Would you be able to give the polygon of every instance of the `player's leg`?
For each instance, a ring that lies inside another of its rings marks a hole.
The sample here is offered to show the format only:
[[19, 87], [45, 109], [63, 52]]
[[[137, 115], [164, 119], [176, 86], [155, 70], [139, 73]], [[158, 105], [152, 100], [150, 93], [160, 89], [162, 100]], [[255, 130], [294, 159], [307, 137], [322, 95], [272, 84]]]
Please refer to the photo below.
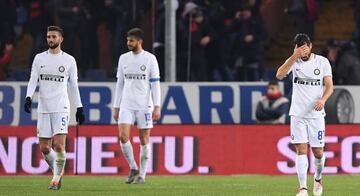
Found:
[[145, 111], [139, 111], [136, 116], [137, 118], [138, 126], [139, 130], [140, 146], [140, 159], [139, 157], [140, 163], [139, 176], [135, 181], [134, 183], [139, 184], [143, 184], [145, 181], [146, 174], [150, 153], [150, 147], [149, 143], [150, 135], [151, 128], [153, 127], [152, 116], [152, 112], [149, 110]]
[[66, 138], [66, 134], [58, 134], [53, 136], [54, 140], [53, 138], [54, 144], [54, 149], [56, 154], [56, 158], [54, 168], [54, 173], [52, 181], [55, 182], [60, 182], [60, 180], [63, 174], [65, 165], [66, 163], [66, 152], [65, 148]]
[[325, 157], [323, 152], [323, 148], [325, 144], [325, 122], [324, 118], [320, 118], [318, 119], [313, 119], [309, 120], [309, 142], [313, 153], [315, 158], [314, 161], [315, 168], [314, 181], [314, 187], [313, 192], [315, 196], [321, 195], [323, 191], [322, 180], [322, 173], [325, 163]]
[[119, 133], [119, 138], [120, 142], [119, 143], [123, 154], [130, 167], [130, 172], [126, 180], [126, 183], [132, 183], [139, 172], [138, 171], [138, 167], [135, 161], [134, 156], [133, 149], [132, 145], [130, 141], [130, 133], [131, 127], [135, 120], [135, 112], [130, 110], [122, 109], [120, 109], [120, 113], [118, 123], [119, 123], [118, 127]]
[[38, 113], [37, 130], [37, 137], [39, 137], [39, 145], [44, 159], [47, 163], [50, 169], [53, 171], [54, 164], [56, 156], [55, 152], [52, 148], [52, 134], [50, 122], [50, 115], [48, 114]]
[[313, 193], [315, 196], [319, 196], [322, 195], [323, 190], [322, 179], [322, 172], [324, 168], [325, 162], [325, 157], [323, 153], [323, 148], [321, 147], [313, 147], [312, 150], [315, 157], [314, 162], [315, 167], [314, 182]]
[[56, 155], [53, 149], [52, 148], [52, 139], [50, 138], [39, 138], [39, 141], [40, 149], [42, 153], [44, 159], [47, 163], [50, 169], [53, 171]]
[[146, 174], [148, 163], [150, 152], [149, 140], [150, 136], [150, 129], [139, 129], [140, 147], [140, 159], [139, 157], [140, 163], [139, 176], [135, 181], [134, 183], [139, 184], [143, 184], [145, 181]]
[[296, 116], [291, 116], [291, 143], [294, 144], [296, 151], [296, 159], [295, 164], [299, 182], [299, 192], [297, 195], [301, 196], [302, 195], [307, 195], [307, 181], [308, 163], [308, 159], [307, 155], [308, 149], [308, 140], [307, 125], [303, 118], [295, 117]]
[[65, 147], [66, 141], [66, 137], [68, 132], [69, 114], [70, 113], [53, 113], [51, 114], [50, 115], [50, 121], [53, 132], [52, 134], [53, 138], [53, 147], [56, 155], [53, 173], [53, 177], [49, 187], [48, 188], [48, 189], [55, 190], [59, 190], [61, 187], [61, 179], [63, 175], [65, 166], [66, 164], [66, 151]]
[[298, 177], [299, 185], [299, 196], [303, 195], [307, 195], [307, 182], [308, 162], [308, 156], [307, 158], [308, 144], [306, 143], [302, 143], [300, 144], [294, 144], [296, 151], [297, 154], [296, 159], [295, 166], [296, 164], [296, 169]]

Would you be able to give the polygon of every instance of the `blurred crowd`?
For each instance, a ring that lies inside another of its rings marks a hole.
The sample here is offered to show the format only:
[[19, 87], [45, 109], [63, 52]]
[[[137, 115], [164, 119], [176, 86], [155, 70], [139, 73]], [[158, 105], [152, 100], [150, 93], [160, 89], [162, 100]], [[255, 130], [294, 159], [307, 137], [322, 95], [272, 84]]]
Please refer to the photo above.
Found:
[[[162, 77], [164, 74], [165, 5], [163, 0], [0, 0], [0, 80], [27, 80], [32, 61], [36, 53], [42, 52], [47, 49], [46, 38], [46, 27], [50, 25], [57, 25], [63, 28], [65, 33], [65, 40], [62, 47], [64, 51], [74, 56], [77, 60], [81, 80], [93, 81], [112, 80], [114, 75], [120, 54], [127, 52], [126, 39], [126, 32], [133, 27], [142, 27], [147, 35], [145, 42], [152, 40], [152, 48], [146, 48], [157, 56]], [[177, 52], [177, 81], [253, 81], [268, 80], [264, 58], [264, 45], [269, 39], [261, 13], [263, 6], [269, 0], [178, 0], [179, 4], [176, 15], [177, 38], [176, 42]], [[354, 33], [354, 41], [329, 40], [327, 45], [322, 52], [324, 56], [328, 57], [333, 67], [335, 84], [360, 84], [360, 62], [359, 57], [360, 41], [360, 5], [354, 0], [355, 17], [356, 29]], [[317, 0], [292, 0], [283, 13], [291, 15], [297, 32], [307, 33], [310, 37], [314, 39], [314, 25], [319, 16], [320, 5]], [[20, 58], [12, 55], [14, 48], [25, 48], [29, 48], [29, 52], [19, 53], [27, 61], [19, 63], [24, 66], [17, 67], [13, 64]], [[153, 27], [146, 25], [144, 21], [150, 22], [149, 17], [153, 16]], [[20, 77], [15, 73], [22, 71], [26, 76]], [[31, 41], [23, 41], [26, 34]], [[352, 73], [355, 79], [348, 79]]]
[[355, 21], [355, 28], [353, 36], [351, 40], [339, 40], [332, 38], [328, 40], [325, 48], [321, 52], [323, 56], [327, 57], [332, 67], [334, 84], [341, 85], [360, 85], [360, 0], [353, 0], [354, 7]]
[[[126, 31], [138, 25], [143, 13], [147, 10], [151, 9], [151, 0], [43, 0], [0, 0], [0, 49], [1, 53], [0, 72], [0, 80], [9, 79], [18, 79], [13, 77], [13, 73], [22, 69], [28, 72], [35, 54], [47, 50], [46, 35], [46, 28], [50, 25], [57, 25], [63, 28], [65, 38], [61, 49], [74, 56], [77, 60], [81, 80], [85, 78], [81, 77], [89, 70], [94, 69], [104, 68], [103, 64], [109, 64], [109, 66], [116, 67], [118, 56], [127, 51], [126, 42]], [[31, 48], [24, 67], [16, 68], [9, 66], [11, 62], [11, 51], [15, 47]], [[27, 35], [31, 35], [30, 42], [23, 41]], [[105, 77], [110, 74], [106, 73]]]
[[[180, 1], [177, 15], [177, 81], [257, 81], [262, 78], [264, 66], [263, 59], [263, 43], [267, 36], [264, 26], [260, 11], [262, 0], [240, 0], [236, 1], [228, 0], [206, 1], [195, 0], [191, 1]], [[164, 48], [164, 32], [165, 14], [163, 2], [157, 11], [158, 15], [156, 22], [155, 37], [155, 54], [162, 59]], [[160, 70], [164, 70], [164, 65], [160, 61]]]
[[[130, 28], [141, 25], [141, 21], [146, 13], [153, 9], [151, 0], [35, 0], [1, 0], [0, 20], [1, 80], [8, 79], [13, 79], [12, 72], [17, 70], [10, 66], [11, 52], [14, 46], [19, 47], [19, 40], [25, 35], [31, 35], [31, 51], [27, 59], [26, 68], [30, 68], [33, 59], [36, 53], [46, 50], [46, 26], [51, 25], [58, 25], [64, 29], [65, 35], [65, 40], [62, 47], [64, 51], [75, 56], [77, 60], [80, 73], [85, 77], [88, 70], [93, 69], [102, 69], [105, 62], [115, 68], [120, 54], [127, 51], [126, 42], [126, 33]], [[256, 81], [262, 79], [263, 61], [263, 42], [267, 37], [259, 11], [262, 0], [248, 0], [190, 1], [180, 0], [177, 15], [177, 81], [208, 81], [219, 80]], [[165, 12], [163, 0], [157, 0], [155, 9], [154, 52], [158, 58], [162, 75], [164, 75], [164, 34]], [[103, 38], [105, 34], [109, 37], [108, 41]], [[105, 77], [112, 73], [107, 72]]]

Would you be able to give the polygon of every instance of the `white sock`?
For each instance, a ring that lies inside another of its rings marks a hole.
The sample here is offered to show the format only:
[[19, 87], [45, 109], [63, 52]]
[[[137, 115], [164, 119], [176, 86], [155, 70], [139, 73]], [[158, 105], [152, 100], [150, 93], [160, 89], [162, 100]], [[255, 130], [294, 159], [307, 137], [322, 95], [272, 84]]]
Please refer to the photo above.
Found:
[[52, 181], [59, 181], [63, 173], [66, 162], [66, 152], [64, 151], [62, 152], [56, 152], [56, 157], [54, 167], [53, 177]]
[[325, 163], [325, 156], [323, 155], [321, 159], [319, 159], [315, 157], [314, 163], [315, 165], [315, 173], [314, 177], [316, 180], [320, 180], [322, 176], [322, 171], [324, 167]]
[[308, 163], [308, 159], [307, 155], [297, 155], [296, 158], [296, 168], [299, 182], [300, 186], [300, 188], [307, 188], [307, 179]]
[[121, 143], [121, 141], [120, 140], [120, 145], [122, 152], [130, 167], [130, 169], [134, 169], [137, 170], [138, 168], [138, 167], [134, 159], [133, 149], [131, 144], [130, 141], [128, 141], [125, 143]]
[[55, 151], [51, 148], [50, 152], [47, 154], [42, 153], [44, 159], [47, 163], [50, 169], [53, 171], [54, 167], [54, 163], [55, 161], [56, 155]]
[[150, 151], [150, 147], [149, 144], [145, 144], [147, 145], [140, 145], [140, 165], [139, 176], [143, 178], [144, 179], [145, 179], [148, 163]]

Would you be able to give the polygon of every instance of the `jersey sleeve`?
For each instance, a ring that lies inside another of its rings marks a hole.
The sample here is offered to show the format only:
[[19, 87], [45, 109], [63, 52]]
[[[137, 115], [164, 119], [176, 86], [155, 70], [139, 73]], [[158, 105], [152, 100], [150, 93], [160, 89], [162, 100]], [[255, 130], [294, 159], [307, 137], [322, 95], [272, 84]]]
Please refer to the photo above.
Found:
[[160, 81], [160, 77], [159, 66], [157, 60], [155, 56], [152, 56], [151, 61], [150, 79], [150, 82], [159, 81]]
[[32, 98], [33, 95], [36, 89], [38, 81], [39, 76], [38, 65], [38, 61], [39, 59], [37, 54], [35, 57], [32, 65], [30, 79], [28, 83], [26, 97], [28, 97]]
[[324, 59], [324, 71], [323, 69], [324, 73], [323, 75], [324, 77], [327, 76], [332, 76], [332, 69], [328, 59]]
[[73, 99], [72, 98], [75, 107], [78, 108], [78, 107], [82, 107], [81, 99], [78, 86], [78, 76], [77, 65], [75, 60], [73, 57], [69, 71], [69, 81], [68, 86], [69, 84], [69, 89]]
[[115, 89], [115, 93], [113, 105], [114, 108], [120, 108], [121, 98], [122, 100], [122, 94], [124, 86], [124, 76], [122, 68], [122, 56], [120, 56], [118, 63], [118, 68], [116, 78], [117, 76], [117, 81]]
[[122, 61], [123, 63], [123, 56], [122, 54], [119, 58], [118, 63], [118, 65], [116, 77], [118, 78], [123, 76], [122, 63], [123, 65]]
[[150, 83], [152, 95], [154, 106], [160, 106], [161, 91], [160, 88], [160, 75], [158, 63], [155, 56], [152, 56], [152, 60], [150, 74]]

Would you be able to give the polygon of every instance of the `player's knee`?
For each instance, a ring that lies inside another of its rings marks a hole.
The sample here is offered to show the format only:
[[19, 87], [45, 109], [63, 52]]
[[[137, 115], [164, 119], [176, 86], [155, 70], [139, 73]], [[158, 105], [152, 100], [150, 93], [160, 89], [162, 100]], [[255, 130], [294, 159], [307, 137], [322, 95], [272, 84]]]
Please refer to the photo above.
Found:
[[54, 150], [57, 152], [61, 152], [65, 151], [65, 145], [63, 144], [55, 143], [54, 146]]
[[40, 145], [40, 149], [43, 154], [47, 154], [50, 153], [51, 149], [51, 146], [49, 145]]
[[129, 137], [125, 135], [120, 135], [120, 138], [119, 136], [121, 143], [127, 143], [129, 141]]
[[297, 154], [300, 155], [306, 155], [308, 150], [307, 144], [296, 144], [295, 146]]
[[323, 151], [322, 148], [313, 148], [313, 151], [312, 149], [314, 156], [315, 157], [318, 159], [321, 159], [323, 155]]
[[147, 137], [140, 137], [140, 143], [141, 145], [145, 145], [149, 143], [149, 138]]

